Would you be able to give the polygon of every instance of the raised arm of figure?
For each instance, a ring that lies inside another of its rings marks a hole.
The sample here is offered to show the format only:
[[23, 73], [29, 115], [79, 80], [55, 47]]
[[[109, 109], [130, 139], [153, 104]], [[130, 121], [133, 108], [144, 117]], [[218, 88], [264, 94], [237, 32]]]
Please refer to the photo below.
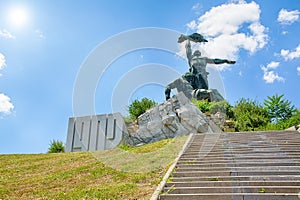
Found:
[[225, 59], [219, 59], [217, 58], [213, 59], [207, 58], [206, 61], [207, 63], [212, 64], [225, 64], [223, 63], [231, 64], [235, 64], [236, 62], [237, 61], [232, 61]]
[[186, 46], [185, 44], [187, 58], [188, 60], [189, 65], [191, 66], [192, 55], [192, 51], [191, 46], [189, 38], [187, 41], [186, 39]]

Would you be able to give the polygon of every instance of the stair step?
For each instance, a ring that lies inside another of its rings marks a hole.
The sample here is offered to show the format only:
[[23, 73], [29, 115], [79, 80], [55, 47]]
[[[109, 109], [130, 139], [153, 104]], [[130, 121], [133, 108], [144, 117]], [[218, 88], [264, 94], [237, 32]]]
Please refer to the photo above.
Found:
[[253, 193], [248, 194], [246, 193], [242, 194], [234, 193], [223, 193], [203, 194], [196, 193], [194, 194], [164, 194], [160, 195], [160, 199], [163, 200], [183, 200], [181, 199], [188, 200], [283, 200], [281, 199], [288, 200], [299, 200], [298, 195], [298, 193], [277, 193], [275, 194], [267, 193], [251, 194]]
[[260, 176], [269, 175], [299, 175], [300, 173], [298, 170], [294, 171], [275, 171], [277, 170], [272, 171], [268, 170], [269, 171], [236, 171], [232, 170], [230, 171], [187, 171], [177, 172], [173, 172], [173, 177], [184, 177], [211, 176], [248, 176], [255, 175], [253, 176], [262, 175]]
[[163, 193], [174, 194], [185, 194], [204, 193], [299, 193], [300, 189], [300, 186], [248, 186], [219, 186], [221, 187], [216, 186], [214, 187], [165, 187], [163, 191]]
[[298, 171], [300, 174], [300, 166], [262, 166], [244, 167], [218, 167], [202, 168], [195, 166], [197, 167], [190, 165], [182, 167], [178, 166], [175, 168], [176, 172], [180, 172], [184, 171], [188, 172], [189, 171], [196, 171], [194, 172], [203, 171], [259, 171]]
[[[236, 155], [233, 157], [225, 157], [227, 159], [236, 159], [234, 160], [243, 159], [277, 159], [288, 159], [291, 157], [288, 155], [278, 155], [274, 154], [276, 155], [261, 155], [246, 156]], [[208, 160], [223, 159], [225, 158], [222, 156], [208, 156], [202, 157], [199, 155], [194, 155], [186, 156], [184, 155], [180, 158], [183, 159], [195, 159]], [[300, 155], [296, 155], [292, 157], [294, 158], [292, 159], [300, 159]]]
[[281, 176], [274, 175], [256, 176], [252, 175], [250, 176], [213, 176], [197, 177], [193, 176], [187, 177], [171, 177], [171, 180], [174, 182], [183, 182], [202, 181], [263, 181], [261, 182], [270, 181], [300, 181], [300, 175], [279, 175]]
[[187, 160], [204, 161], [209, 161], [211, 162], [216, 160], [217, 161], [237, 161], [257, 160], [262, 161], [270, 161], [279, 159], [284, 160], [291, 160], [291, 159], [299, 161], [300, 159], [300, 157], [296, 157], [282, 156], [281, 157], [277, 156], [267, 157], [269, 156], [261, 157], [243, 157], [229, 158], [217, 157], [213, 158], [205, 157], [196, 156], [194, 157], [181, 157], [180, 160]]
[[292, 181], [288, 180], [284, 181], [241, 181], [235, 180], [237, 181], [232, 180], [228, 181], [221, 181], [217, 179], [209, 181], [200, 181], [180, 182], [167, 182], [165, 186], [166, 187], [172, 187], [174, 186], [175, 188], [180, 187], [211, 187], [230, 186], [300, 186], [300, 179], [297, 181]]
[[210, 151], [206, 152], [204, 151], [200, 151], [200, 149], [191, 151], [187, 151], [182, 155], [204, 154], [202, 155], [225, 155], [227, 156], [234, 153], [238, 154], [247, 155], [245, 154], [262, 153], [280, 153], [278, 152], [285, 153], [293, 153], [300, 154], [300, 150], [290, 149], [284, 150], [280, 149], [276, 148], [278, 149], [272, 149], [260, 150], [254, 149], [248, 150], [234, 151], [233, 153], [232, 149], [230, 152], [226, 151]]
[[225, 162], [221, 163], [214, 163], [208, 162], [210, 163], [196, 162], [187, 162], [189, 161], [184, 162], [180, 161], [179, 163], [178, 161], [177, 167], [197, 167], [201, 168], [216, 167], [248, 167], [255, 166], [253, 167], [268, 166], [300, 166], [300, 163], [292, 162], [245, 162], [229, 163]]

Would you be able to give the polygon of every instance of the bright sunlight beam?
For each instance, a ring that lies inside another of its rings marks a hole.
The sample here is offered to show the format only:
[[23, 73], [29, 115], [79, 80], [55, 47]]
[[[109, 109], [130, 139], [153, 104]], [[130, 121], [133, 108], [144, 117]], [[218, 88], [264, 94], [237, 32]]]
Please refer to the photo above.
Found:
[[16, 28], [21, 28], [25, 26], [28, 23], [29, 17], [28, 11], [25, 8], [21, 7], [13, 7], [8, 13], [8, 17], [10, 24]]

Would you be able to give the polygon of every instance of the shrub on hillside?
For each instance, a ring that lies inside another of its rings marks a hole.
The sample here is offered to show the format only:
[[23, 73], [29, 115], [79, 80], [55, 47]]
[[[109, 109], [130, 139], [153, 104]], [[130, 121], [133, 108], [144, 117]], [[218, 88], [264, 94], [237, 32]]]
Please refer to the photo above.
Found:
[[130, 116], [127, 116], [123, 117], [123, 118], [125, 122], [126, 123], [132, 123], [133, 121], [133, 120]]
[[212, 102], [210, 104], [210, 111], [213, 115], [214, 114], [218, 112], [221, 112], [226, 114], [227, 119], [229, 119], [233, 118], [234, 114], [233, 115], [233, 110], [232, 110], [233, 108], [227, 101], [223, 100], [224, 101]]
[[194, 98], [193, 100], [192, 98], [192, 103], [197, 107], [198, 107], [199, 110], [203, 113], [210, 112], [210, 102], [207, 101], [209, 100], [198, 100]]
[[256, 130], [261, 127], [265, 127], [269, 121], [267, 110], [256, 101], [251, 100], [242, 98], [236, 104], [233, 110], [234, 114], [235, 124], [235, 128], [239, 131], [252, 131]]
[[137, 99], [132, 102], [128, 107], [130, 117], [134, 120], [135, 120], [142, 114], [146, 112], [146, 110], [147, 110], [153, 107], [158, 104], [153, 100], [151, 100], [147, 98], [143, 98], [142, 100], [137, 100]]
[[199, 110], [204, 113], [210, 112], [212, 114], [216, 114], [214, 113], [220, 112], [225, 113], [227, 118], [233, 118], [233, 112], [232, 108], [233, 108], [226, 100], [215, 102], [208, 102], [208, 100], [202, 100], [192, 99], [192, 103], [197, 107], [198, 107]]
[[287, 124], [287, 128], [298, 125], [300, 125], [300, 111], [296, 111], [292, 117], [286, 122]]
[[48, 149], [48, 153], [61, 153], [65, 151], [65, 148], [63, 142], [58, 140], [52, 140], [50, 144], [50, 147]]
[[266, 130], [282, 130], [295, 126], [300, 125], [300, 112], [298, 111], [293, 115], [292, 116], [290, 119], [286, 120], [279, 121], [278, 123], [268, 123], [268, 124], [265, 129]]

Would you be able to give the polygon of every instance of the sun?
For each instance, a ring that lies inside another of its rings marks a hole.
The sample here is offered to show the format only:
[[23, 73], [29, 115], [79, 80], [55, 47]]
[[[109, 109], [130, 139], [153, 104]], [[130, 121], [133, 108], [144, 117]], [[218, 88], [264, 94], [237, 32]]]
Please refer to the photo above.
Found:
[[24, 27], [28, 22], [29, 18], [29, 14], [27, 10], [23, 7], [14, 7], [10, 9], [8, 13], [8, 17], [10, 25], [14, 26], [12, 27], [20, 28]]

